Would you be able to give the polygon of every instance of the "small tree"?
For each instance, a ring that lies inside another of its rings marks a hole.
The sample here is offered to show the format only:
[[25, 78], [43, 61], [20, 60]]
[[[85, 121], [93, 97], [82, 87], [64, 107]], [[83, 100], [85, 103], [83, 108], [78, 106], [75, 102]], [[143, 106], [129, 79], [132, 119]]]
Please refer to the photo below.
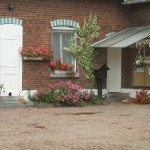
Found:
[[[79, 27], [76, 28], [77, 35], [73, 38], [70, 40], [69, 44], [69, 48], [67, 49], [66, 50], [72, 53], [75, 57], [80, 66], [82, 66], [86, 71], [86, 76], [90, 82], [91, 86], [91, 88], [93, 88], [95, 80], [93, 68], [93, 59], [95, 55], [95, 50], [91, 45], [96, 38], [97, 38], [99, 34], [98, 30], [100, 29], [99, 25], [97, 23], [97, 17], [90, 14], [88, 20], [84, 20], [83, 26], [81, 28]], [[77, 41], [77, 46], [75, 42], [75, 41]]]

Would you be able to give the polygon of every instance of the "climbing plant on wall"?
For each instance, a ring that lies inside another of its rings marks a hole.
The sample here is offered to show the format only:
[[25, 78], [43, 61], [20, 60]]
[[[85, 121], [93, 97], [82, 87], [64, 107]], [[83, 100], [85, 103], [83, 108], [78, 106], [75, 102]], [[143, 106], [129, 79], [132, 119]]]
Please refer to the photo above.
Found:
[[[90, 14], [87, 20], [84, 20], [83, 26], [81, 27], [77, 27], [76, 29], [77, 35], [71, 39], [71, 41], [69, 43], [69, 48], [67, 49], [66, 50], [71, 52], [75, 57], [80, 66], [81, 66], [85, 69], [86, 73], [86, 77], [87, 77], [91, 84], [91, 88], [93, 88], [95, 79], [94, 75], [93, 66], [93, 59], [95, 55], [95, 51], [93, 47], [91, 45], [96, 38], [97, 38], [99, 34], [98, 30], [100, 29], [99, 25], [97, 23], [97, 17], [94, 15]], [[77, 45], [76, 43], [75, 41], [77, 41]]]

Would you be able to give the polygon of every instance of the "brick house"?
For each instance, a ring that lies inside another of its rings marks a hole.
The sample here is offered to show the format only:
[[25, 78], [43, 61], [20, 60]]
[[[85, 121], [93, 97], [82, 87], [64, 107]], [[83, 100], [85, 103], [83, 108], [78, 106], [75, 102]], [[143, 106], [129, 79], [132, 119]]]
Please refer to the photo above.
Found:
[[[79, 1], [67, 0], [35, 0], [37, 1], [27, 0], [23, 1], [17, 0], [11, 0], [11, 4], [9, 0], [2, 0], [0, 6], [1, 11], [0, 18], [0, 46], [0, 83], [3, 83], [6, 90], [6, 92], [1, 94], [7, 95], [11, 92], [14, 95], [23, 95], [25, 90], [29, 89], [36, 90], [45, 88], [46, 84], [50, 82], [55, 82], [59, 80], [66, 80], [70, 79], [79, 84], [84, 88], [89, 89], [89, 83], [85, 76], [84, 70], [79, 66], [77, 64], [75, 60], [71, 55], [64, 52], [63, 47], [68, 45], [68, 41], [75, 33], [74, 29], [77, 25], [82, 26], [83, 20], [89, 16], [90, 12], [96, 15], [98, 19], [98, 23], [101, 27], [100, 34], [97, 40], [93, 45], [99, 52], [94, 61], [95, 65], [107, 64], [110, 69], [108, 72], [107, 87], [104, 81], [103, 89], [104, 88], [103, 92], [126, 92], [135, 91], [135, 86], [132, 85], [132, 65], [137, 53], [137, 50], [134, 45], [138, 40], [144, 39], [150, 35], [148, 34], [141, 38], [136, 40], [128, 45], [117, 47], [110, 47], [106, 45], [110, 42], [105, 39], [106, 33], [115, 32], [118, 34], [128, 28], [134, 27], [149, 26], [150, 21], [149, 14], [150, 3], [146, 2], [138, 3], [134, 1], [110, 0], [101, 1], [97, 0], [83, 0]], [[44, 60], [40, 61], [34, 60], [23, 60], [18, 50], [19, 47], [25, 47], [29, 45], [36, 46], [43, 45], [54, 51], [54, 58], [61, 57], [64, 62], [67, 61], [74, 64], [79, 72], [73, 79], [59, 72], [53, 76], [49, 70], [49, 61]], [[115, 35], [113, 35], [107, 39], [115, 40]], [[102, 40], [107, 43], [105, 46], [101, 46]], [[118, 74], [112, 74], [116, 72]], [[134, 38], [129, 40], [134, 40]]]

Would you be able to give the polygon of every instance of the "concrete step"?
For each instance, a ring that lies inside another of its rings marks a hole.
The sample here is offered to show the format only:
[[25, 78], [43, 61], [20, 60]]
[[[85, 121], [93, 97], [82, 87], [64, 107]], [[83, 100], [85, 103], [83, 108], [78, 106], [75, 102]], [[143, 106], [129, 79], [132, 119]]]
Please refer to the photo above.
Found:
[[34, 103], [30, 101], [26, 101], [23, 97], [17, 96], [0, 96], [0, 108], [9, 108], [24, 107], [31, 107], [35, 104]]
[[111, 93], [107, 93], [106, 96], [107, 98], [105, 99], [112, 101], [121, 101], [122, 100], [130, 97], [130, 93], [125, 93], [113, 92], [109, 92]]

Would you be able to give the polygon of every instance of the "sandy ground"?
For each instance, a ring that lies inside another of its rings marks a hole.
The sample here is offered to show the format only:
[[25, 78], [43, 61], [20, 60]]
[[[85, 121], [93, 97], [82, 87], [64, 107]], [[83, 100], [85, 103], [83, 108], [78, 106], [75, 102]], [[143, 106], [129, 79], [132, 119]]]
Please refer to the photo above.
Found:
[[150, 150], [150, 105], [131, 104], [114, 103], [107, 105], [90, 107], [74, 108], [45, 108], [40, 109], [34, 108], [22, 108], [4, 109], [0, 109], [0, 150]]

